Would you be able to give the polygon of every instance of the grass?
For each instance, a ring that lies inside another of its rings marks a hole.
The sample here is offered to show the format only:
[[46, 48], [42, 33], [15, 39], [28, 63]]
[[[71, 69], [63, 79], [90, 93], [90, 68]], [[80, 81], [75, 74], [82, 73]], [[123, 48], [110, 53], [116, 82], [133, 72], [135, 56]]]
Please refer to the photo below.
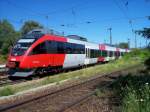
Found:
[[15, 91], [13, 91], [15, 90], [10, 87], [8, 86], [4, 88], [2, 92], [1, 90], [1, 94], [0, 92], [1, 96], [7, 96], [11, 94], [14, 94]]
[[150, 75], [147, 74], [143, 75], [144, 74], [140, 75], [141, 74], [137, 75], [136, 75], [128, 74], [127, 76], [121, 77], [113, 84], [114, 91], [116, 91], [116, 95], [117, 94], [121, 97], [122, 101], [122, 112], [149, 112], [150, 108]]
[[108, 94], [108, 91], [110, 94], [110, 91], [106, 89], [102, 88], [104, 89], [98, 88], [96, 88], [95, 92], [95, 96], [101, 97], [109, 95]]
[[0, 64], [6, 63], [7, 57], [6, 55], [1, 55], [0, 53]]
[[150, 110], [150, 88], [149, 84], [145, 83], [145, 85], [143, 85], [143, 87], [136, 88], [132, 87], [129, 86], [126, 91], [127, 94], [126, 95], [124, 99], [123, 100], [123, 112], [149, 112]]
[[139, 64], [144, 60], [147, 55], [147, 50], [145, 54], [141, 56], [141, 55], [139, 56], [135, 53], [130, 53], [126, 55], [121, 59], [114, 61], [111, 62], [107, 64], [99, 65], [94, 66], [86, 68], [79, 70], [74, 71], [66, 73], [62, 73], [55, 75], [44, 78], [38, 81], [31, 81], [23, 84], [13, 85], [5, 86], [0, 88], [0, 96], [6, 96], [10, 95], [15, 94], [22, 91], [32, 89], [41, 86], [49, 84], [56, 82], [56, 84], [59, 84], [60, 82], [61, 81], [69, 79], [76, 79], [78, 77], [82, 79], [83, 78], [88, 77], [92, 77], [92, 76], [97, 74], [108, 73], [125, 68], [131, 66]]
[[[140, 71], [137, 73], [133, 73], [129, 74], [126, 76], [122, 76], [117, 79], [112, 85], [112, 87], [116, 93], [116, 95], [119, 95], [121, 99], [122, 107], [122, 112], [149, 112], [150, 110], [150, 71], [149, 66], [150, 68], [150, 61], [149, 63], [150, 57], [150, 50], [149, 52], [147, 48], [146, 50], [133, 52], [129, 55], [132, 55], [130, 56], [137, 55], [136, 62], [139, 59], [141, 59], [145, 65], [146, 66], [144, 70]], [[130, 57], [128, 56], [124, 57], [126, 58]], [[137, 54], [138, 52], [138, 56]]]

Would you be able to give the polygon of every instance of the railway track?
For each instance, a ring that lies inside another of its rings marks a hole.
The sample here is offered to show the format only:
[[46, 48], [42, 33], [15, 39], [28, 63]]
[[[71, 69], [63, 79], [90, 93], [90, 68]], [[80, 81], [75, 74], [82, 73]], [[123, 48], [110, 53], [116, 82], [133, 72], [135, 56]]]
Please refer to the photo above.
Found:
[[7, 77], [3, 77], [5, 78], [1, 78], [0, 81], [0, 87], [6, 86], [7, 85], [11, 85], [20, 83], [28, 81], [26, 79], [12, 80], [11, 80]]
[[1, 65], [0, 66], [0, 76], [7, 72], [7, 69], [5, 64]]
[[26, 82], [33, 80], [37, 80], [40, 78], [38, 77], [33, 77], [32, 79], [30, 78], [24, 78], [12, 79], [8, 77], [10, 76], [6, 75], [0, 78], [0, 87], [2, 87], [8, 85], [12, 85], [21, 83]]
[[10, 82], [6, 73], [7, 73], [7, 69], [5, 64], [1, 65], [0, 66], [0, 87], [4, 85], [2, 84], [6, 85], [4, 84], [8, 82], [9, 83]]
[[1, 65], [0, 66], [0, 87], [10, 84], [15, 84], [21, 82], [21, 81], [17, 80], [19, 81], [14, 81], [10, 80], [7, 74], [8, 69], [7, 69], [5, 64]]
[[116, 78], [119, 76], [122, 71], [127, 72], [128, 69], [132, 69], [136, 67], [131, 67], [120, 71], [112, 72], [114, 73], [105, 74], [97, 76], [94, 77], [84, 81], [81, 81], [80, 83], [62, 88], [56, 89], [53, 91], [48, 91], [48, 90], [43, 92], [38, 96], [25, 99], [24, 100], [13, 103], [14, 104], [2, 105], [0, 106], [0, 110], [1, 112], [6, 111], [6, 112], [19, 111], [33, 111], [33, 112], [38, 110], [40, 112], [45, 112], [49, 111], [56, 112], [64, 112], [74, 107], [79, 104], [83, 101], [87, 99], [91, 96], [96, 93], [95, 89], [97, 85], [100, 85], [101, 88], [106, 88], [110, 86], [115, 79]]

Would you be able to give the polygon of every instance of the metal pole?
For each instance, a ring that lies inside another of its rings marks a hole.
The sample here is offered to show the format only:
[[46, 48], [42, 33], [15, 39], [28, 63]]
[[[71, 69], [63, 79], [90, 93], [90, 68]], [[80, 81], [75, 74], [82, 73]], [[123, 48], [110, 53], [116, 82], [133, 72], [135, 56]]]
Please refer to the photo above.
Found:
[[135, 34], [135, 48], [137, 48], [137, 42], [136, 31]]
[[141, 41], [140, 43], [140, 49], [141, 47]]
[[146, 40], [146, 48], [148, 46], [147, 41], [147, 37]]
[[128, 46], [130, 49], [130, 39], [128, 37]]
[[110, 31], [110, 45], [112, 45], [112, 31], [111, 33], [112, 29], [112, 28], [107, 29]]
[[106, 44], [106, 40], [104, 38], [104, 44]]
[[47, 14], [46, 19], [46, 26], [48, 29], [48, 20], [49, 18]]

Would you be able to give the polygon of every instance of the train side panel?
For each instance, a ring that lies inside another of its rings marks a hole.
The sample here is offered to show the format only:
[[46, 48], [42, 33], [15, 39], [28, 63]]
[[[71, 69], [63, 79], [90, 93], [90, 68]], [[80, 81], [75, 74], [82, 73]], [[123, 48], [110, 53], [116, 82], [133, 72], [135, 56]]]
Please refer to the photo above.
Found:
[[92, 54], [93, 56], [92, 51], [93, 50], [97, 50], [98, 52], [99, 48], [98, 44], [86, 42], [85, 45], [86, 56], [84, 64], [85, 64], [85, 65], [98, 63], [98, 57], [93, 57]]
[[63, 68], [69, 68], [76, 67], [84, 65], [85, 54], [66, 54], [63, 66]]

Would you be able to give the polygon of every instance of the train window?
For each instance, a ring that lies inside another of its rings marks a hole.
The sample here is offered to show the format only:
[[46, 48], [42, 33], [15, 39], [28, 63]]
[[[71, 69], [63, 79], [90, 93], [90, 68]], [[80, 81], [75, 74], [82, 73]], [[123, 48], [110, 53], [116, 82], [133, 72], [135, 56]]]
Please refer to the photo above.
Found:
[[31, 55], [40, 54], [46, 54], [47, 53], [46, 42], [42, 42], [44, 43], [41, 43], [34, 48], [33, 49], [31, 53]]
[[107, 57], [107, 51], [102, 51], [102, 55], [103, 57]]
[[99, 50], [99, 56], [98, 54], [99, 57], [103, 55], [101, 55], [101, 50]]
[[97, 54], [97, 50], [95, 50], [95, 58], [98, 57]]
[[118, 52], [118, 56], [120, 56], [120, 52]]
[[116, 51], [115, 54], [115, 56], [119, 57], [120, 56], [120, 52], [118, 51]]
[[70, 54], [84, 54], [85, 52], [85, 46], [83, 45], [71, 43], [66, 43], [65, 46], [65, 53]]
[[81, 54], [81, 45], [78, 45], [74, 44], [74, 54]]
[[116, 50], [115, 52], [115, 56], [118, 56], [118, 52]]
[[65, 44], [62, 42], [57, 42], [57, 53], [65, 53]]
[[98, 52], [100, 51], [96, 50], [96, 57], [100, 57], [98, 55]]
[[99, 50], [91, 49], [90, 52], [90, 58], [95, 58], [99, 57], [99, 52], [100, 54]]
[[112, 57], [113, 55], [113, 51], [109, 51], [109, 57]]
[[90, 58], [94, 58], [94, 50], [92, 48], [90, 51]]
[[100, 56], [101, 56], [101, 51], [100, 50], [90, 49], [90, 58], [96, 58]]
[[97, 56], [97, 50], [95, 50], [95, 54], [94, 52], [95, 55], [95, 59]]
[[83, 45], [81, 45], [81, 49], [80, 53], [83, 54], [85, 54], [85, 46]]
[[[79, 54], [80, 50], [79, 52], [80, 49], [78, 45], [71, 43], [70, 42], [71, 48], [71, 54]], [[79, 49], [78, 50], [78, 48], [79, 48]]]
[[46, 41], [46, 44], [48, 53], [57, 53], [57, 45], [56, 41]]
[[67, 54], [71, 54], [73, 50], [72, 47], [71, 43], [66, 43], [65, 46], [65, 50]]

